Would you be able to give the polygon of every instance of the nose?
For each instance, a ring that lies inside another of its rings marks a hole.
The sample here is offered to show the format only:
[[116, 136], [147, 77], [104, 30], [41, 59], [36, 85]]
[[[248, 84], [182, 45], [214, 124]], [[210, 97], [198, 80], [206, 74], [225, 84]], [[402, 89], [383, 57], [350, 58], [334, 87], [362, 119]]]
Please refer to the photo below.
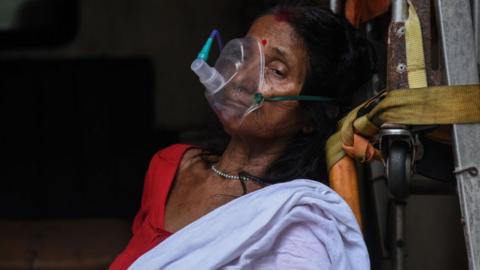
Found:
[[267, 83], [265, 82], [263, 82], [260, 86], [259, 84], [258, 92], [260, 93], [265, 97], [272, 97], [273, 95], [273, 87]]

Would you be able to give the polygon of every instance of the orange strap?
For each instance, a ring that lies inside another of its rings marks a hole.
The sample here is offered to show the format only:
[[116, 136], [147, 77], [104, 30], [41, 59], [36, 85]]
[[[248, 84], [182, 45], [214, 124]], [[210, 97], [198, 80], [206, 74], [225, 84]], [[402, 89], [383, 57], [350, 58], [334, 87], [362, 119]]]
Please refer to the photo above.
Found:
[[362, 227], [362, 218], [360, 208], [359, 191], [359, 187], [357, 174], [354, 160], [348, 156], [345, 156], [332, 166], [329, 172], [330, 185], [332, 189], [336, 191], [345, 200], [352, 210], [360, 227]]
[[382, 160], [381, 156], [380, 151], [373, 146], [369, 141], [369, 140], [357, 134], [353, 134], [353, 145], [351, 146], [344, 144], [343, 143], [342, 148], [347, 155], [353, 158], [359, 159], [362, 162], [368, 162], [372, 160]]
[[345, 6], [345, 15], [348, 20], [356, 27], [357, 27], [362, 23], [374, 18], [388, 11], [389, 6], [391, 1], [387, 0], [347, 0]]

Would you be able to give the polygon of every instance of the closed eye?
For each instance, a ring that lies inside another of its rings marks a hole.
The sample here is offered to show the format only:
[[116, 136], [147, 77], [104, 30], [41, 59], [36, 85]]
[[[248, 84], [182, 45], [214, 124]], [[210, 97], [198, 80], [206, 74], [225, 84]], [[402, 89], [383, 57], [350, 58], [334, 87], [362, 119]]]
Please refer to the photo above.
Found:
[[288, 74], [288, 68], [285, 63], [280, 60], [276, 59], [272, 59], [266, 66], [268, 74], [268, 76], [272, 79], [278, 80], [282, 80], [286, 78]]
[[284, 73], [278, 69], [272, 68], [268, 68], [268, 72], [270, 76], [271, 75], [275, 77], [276, 79], [281, 80], [285, 79], [285, 77], [286, 77]]

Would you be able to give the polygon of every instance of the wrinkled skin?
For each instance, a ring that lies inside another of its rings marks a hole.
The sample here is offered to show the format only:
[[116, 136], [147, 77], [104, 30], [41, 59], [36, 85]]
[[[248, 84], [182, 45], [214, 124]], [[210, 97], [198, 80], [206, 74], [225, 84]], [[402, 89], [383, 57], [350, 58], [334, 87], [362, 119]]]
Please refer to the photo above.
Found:
[[[226, 149], [215, 166], [222, 171], [231, 174], [236, 174], [243, 171], [260, 177], [264, 175], [268, 167], [282, 152], [295, 134], [299, 132], [308, 132], [309, 126], [303, 118], [297, 101], [287, 101], [283, 102], [266, 102], [261, 108], [247, 116], [239, 127], [233, 123], [223, 122], [225, 130], [231, 135], [231, 139]], [[199, 158], [200, 149], [192, 149], [185, 154], [169, 194], [167, 202], [164, 228], [171, 232], [175, 232], [197, 219], [220, 206], [243, 194], [243, 188], [238, 180], [227, 180], [213, 173], [210, 167]], [[296, 35], [292, 27], [286, 22], [271, 15], [266, 15], [256, 20], [251, 27], [247, 35], [256, 39], [264, 46], [265, 60], [265, 82], [260, 91], [266, 97], [293, 95], [300, 94], [307, 71], [307, 53], [302, 41]], [[247, 192], [251, 192], [263, 187], [258, 183], [247, 181]]]
[[[263, 45], [263, 49], [265, 57], [265, 66], [264, 83], [259, 90], [266, 97], [295, 95], [299, 95], [303, 85], [307, 70], [307, 57], [303, 42], [296, 35], [293, 29], [287, 22], [278, 20], [274, 15], [268, 15], [259, 18], [252, 26], [247, 34], [247, 36], [257, 39]], [[235, 126], [235, 123], [223, 123], [226, 130], [231, 136], [253, 137], [257, 140], [276, 139], [283, 139], [288, 137], [295, 133], [305, 124], [298, 107], [298, 102], [294, 101], [285, 101], [283, 102], [265, 102], [261, 108], [248, 115], [244, 120], [240, 126]]]

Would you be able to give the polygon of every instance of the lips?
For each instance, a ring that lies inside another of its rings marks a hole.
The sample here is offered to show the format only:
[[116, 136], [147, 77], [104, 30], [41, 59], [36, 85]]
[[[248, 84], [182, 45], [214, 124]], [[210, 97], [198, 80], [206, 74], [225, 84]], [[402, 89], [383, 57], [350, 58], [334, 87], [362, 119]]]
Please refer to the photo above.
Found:
[[219, 118], [223, 120], [229, 121], [238, 120], [242, 119], [244, 116], [254, 104], [254, 98], [253, 94], [248, 92], [246, 88], [242, 88], [237, 86], [238, 87], [231, 87], [233, 86], [226, 87], [222, 90], [214, 94], [210, 95], [206, 95], [207, 99]]
[[241, 103], [230, 100], [226, 100], [224, 103], [224, 106], [228, 109], [234, 109], [238, 111], [238, 110], [242, 110], [244, 111], [249, 107]]
[[213, 98], [217, 104], [218, 104], [223, 107], [230, 109], [241, 110], [242, 113], [248, 109], [252, 104], [251, 102], [253, 98], [249, 98], [244, 94], [239, 94], [232, 91], [226, 91], [221, 94], [222, 95], [214, 96], [213, 97]]

